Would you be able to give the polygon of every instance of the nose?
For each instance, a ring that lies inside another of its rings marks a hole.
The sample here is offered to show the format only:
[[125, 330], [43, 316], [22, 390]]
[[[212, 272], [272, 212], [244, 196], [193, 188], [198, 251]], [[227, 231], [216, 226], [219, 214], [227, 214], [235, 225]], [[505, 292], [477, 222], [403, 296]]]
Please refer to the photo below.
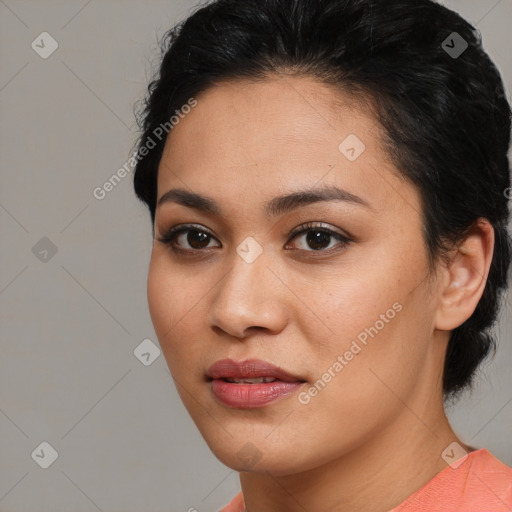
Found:
[[253, 263], [249, 263], [235, 253], [232, 266], [213, 290], [214, 297], [208, 312], [208, 323], [219, 335], [219, 329], [233, 337], [240, 339], [246, 338], [253, 331], [265, 330], [274, 333], [280, 332], [286, 325], [288, 318], [286, 311], [286, 294], [290, 293], [277, 275], [276, 269], [272, 267], [270, 259], [263, 252]]

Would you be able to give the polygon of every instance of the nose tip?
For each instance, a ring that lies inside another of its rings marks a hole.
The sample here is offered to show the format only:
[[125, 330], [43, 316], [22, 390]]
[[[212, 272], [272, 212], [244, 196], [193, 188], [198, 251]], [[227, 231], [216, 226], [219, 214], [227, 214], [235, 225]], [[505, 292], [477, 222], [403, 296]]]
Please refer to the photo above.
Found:
[[[263, 330], [280, 331], [286, 323], [286, 317], [282, 302], [281, 292], [282, 286], [268, 267], [262, 252], [254, 259], [257, 249], [253, 241], [249, 240], [239, 245], [244, 255], [239, 256], [228, 273], [215, 288], [216, 295], [211, 304], [208, 320], [212, 328], [229, 333], [232, 337], [242, 341], [252, 332], [259, 332]], [[244, 257], [249, 254], [253, 262], [248, 263]], [[247, 247], [248, 251], [244, 252]]]

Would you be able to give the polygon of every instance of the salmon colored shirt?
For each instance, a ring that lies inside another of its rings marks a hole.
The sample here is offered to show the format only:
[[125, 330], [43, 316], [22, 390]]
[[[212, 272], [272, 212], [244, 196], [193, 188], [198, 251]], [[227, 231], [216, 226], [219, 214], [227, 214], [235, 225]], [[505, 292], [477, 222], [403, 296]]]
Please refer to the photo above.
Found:
[[[455, 468], [448, 466], [436, 475], [427, 483], [403, 502], [388, 512], [512, 512], [512, 468], [504, 464], [485, 449], [479, 449], [469, 453], [459, 466]], [[229, 504], [218, 512], [245, 512], [243, 495], [239, 492]]]

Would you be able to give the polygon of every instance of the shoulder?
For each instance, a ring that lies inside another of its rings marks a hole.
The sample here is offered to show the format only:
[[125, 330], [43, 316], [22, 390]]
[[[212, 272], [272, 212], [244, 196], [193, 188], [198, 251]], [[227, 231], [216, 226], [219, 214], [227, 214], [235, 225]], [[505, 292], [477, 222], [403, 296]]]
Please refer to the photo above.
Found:
[[[422, 512], [426, 510], [444, 512], [448, 510], [452, 512], [466, 512], [470, 510], [484, 510], [488, 512], [508, 512], [512, 510], [512, 468], [506, 465], [485, 449], [480, 449], [469, 453], [458, 465], [449, 466], [439, 473], [426, 484], [402, 503], [389, 512]], [[240, 492], [223, 508], [218, 512], [245, 512], [243, 493]]]
[[509, 511], [512, 507], [512, 468], [506, 465], [485, 449], [481, 449], [471, 453], [475, 454], [468, 469], [468, 476], [467, 481], [471, 488], [480, 493], [492, 493], [499, 499], [508, 506]]
[[240, 492], [232, 499], [230, 503], [223, 507], [219, 512], [243, 512], [245, 511], [245, 507], [242, 492]]
[[512, 468], [506, 465], [485, 449], [480, 449], [470, 453], [461, 460], [459, 465], [448, 466], [404, 502], [390, 512], [420, 511], [428, 510], [433, 512], [449, 510], [455, 512], [473, 510], [484, 510], [488, 512], [507, 512], [512, 510]]

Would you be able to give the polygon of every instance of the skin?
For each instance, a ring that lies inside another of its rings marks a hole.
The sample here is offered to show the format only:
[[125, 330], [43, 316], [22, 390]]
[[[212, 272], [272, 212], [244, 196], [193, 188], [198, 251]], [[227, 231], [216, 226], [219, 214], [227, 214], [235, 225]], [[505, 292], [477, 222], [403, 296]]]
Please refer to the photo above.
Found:
[[[175, 187], [205, 195], [218, 202], [222, 214], [213, 215], [172, 202], [163, 203], [156, 209], [155, 236], [148, 278], [148, 302], [155, 331], [182, 401], [216, 458], [239, 473], [247, 511], [386, 511], [396, 506], [447, 466], [440, 454], [453, 441], [470, 451], [452, 430], [445, 415], [442, 397], [442, 370], [449, 332], [471, 316], [483, 292], [494, 247], [493, 228], [483, 219], [453, 253], [449, 264], [439, 263], [430, 276], [422, 230], [420, 197], [417, 188], [399, 177], [382, 148], [380, 125], [363, 106], [313, 78], [272, 75], [260, 83], [241, 80], [219, 83], [198, 97], [198, 105], [170, 132], [159, 168], [158, 198]], [[213, 397], [206, 375], [209, 366], [219, 359], [261, 358], [307, 380], [302, 389], [307, 390], [347, 351], [359, 333], [372, 326], [397, 302], [403, 307], [308, 404], [300, 404], [296, 393], [265, 407], [251, 410], [225, 407]], [[271, 218], [262, 208], [269, 199], [299, 190], [316, 188], [332, 184], [364, 199], [370, 208], [342, 201], [319, 201]], [[180, 255], [159, 240], [166, 229], [190, 222], [213, 235], [200, 246], [184, 232], [173, 244], [191, 252]], [[333, 236], [325, 238], [321, 250], [307, 241], [309, 231], [290, 238], [291, 231], [307, 221], [352, 238], [345, 247]], [[367, 147], [352, 163], [337, 148], [349, 134], [355, 134]], [[250, 265], [235, 250], [250, 235], [264, 250]], [[240, 450], [249, 442], [256, 459], [249, 461]]]

